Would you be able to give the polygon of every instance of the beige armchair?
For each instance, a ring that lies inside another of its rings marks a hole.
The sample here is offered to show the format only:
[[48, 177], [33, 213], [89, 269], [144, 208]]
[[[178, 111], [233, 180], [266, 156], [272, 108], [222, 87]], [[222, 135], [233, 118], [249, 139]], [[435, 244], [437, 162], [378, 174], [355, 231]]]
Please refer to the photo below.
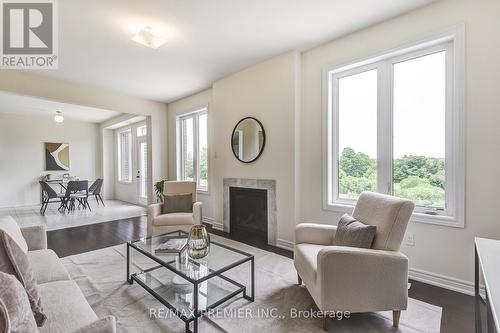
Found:
[[201, 224], [202, 210], [202, 203], [196, 201], [197, 192], [196, 191], [196, 182], [186, 181], [166, 181], [164, 184], [164, 189], [163, 193], [166, 195], [185, 194], [192, 194], [193, 202], [193, 208], [192, 212], [181, 212], [165, 214], [162, 214], [162, 203], [153, 204], [148, 206], [147, 213], [147, 235], [150, 236], [180, 230], [189, 232], [192, 226], [196, 224]]
[[[399, 250], [409, 220], [415, 206], [410, 200], [365, 191], [360, 195], [352, 215], [357, 221], [376, 226], [376, 235], [371, 249], [348, 247], [332, 246], [337, 226], [305, 223], [297, 225], [295, 233], [294, 264], [297, 271], [299, 285], [303, 282], [320, 310], [325, 312], [338, 311], [360, 312], [393, 311], [393, 325], [398, 328], [401, 309], [406, 311], [408, 295], [408, 258]], [[328, 330], [329, 321], [327, 317], [323, 321], [323, 330]]]

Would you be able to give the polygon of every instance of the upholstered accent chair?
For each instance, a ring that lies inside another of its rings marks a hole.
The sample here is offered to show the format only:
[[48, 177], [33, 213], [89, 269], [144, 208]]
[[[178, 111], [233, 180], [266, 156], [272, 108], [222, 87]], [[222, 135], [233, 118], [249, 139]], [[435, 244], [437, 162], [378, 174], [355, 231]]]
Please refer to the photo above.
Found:
[[[355, 219], [363, 223], [376, 226], [376, 233], [371, 249], [339, 246], [332, 246], [337, 227], [332, 225], [311, 224], [305, 223], [297, 225], [295, 232], [294, 263], [298, 276], [299, 286], [303, 282], [320, 310], [325, 312], [338, 311], [348, 311], [352, 313], [383, 311], [393, 311], [393, 326], [398, 327], [401, 310], [406, 310], [408, 295], [408, 258], [399, 249], [405, 233], [407, 225], [414, 208], [414, 203], [405, 199], [364, 191], [360, 196], [352, 214]], [[323, 321], [323, 329], [328, 330], [329, 321], [327, 317]]]
[[165, 181], [163, 195], [169, 195], [192, 194], [193, 206], [192, 212], [180, 212], [164, 214], [162, 213], [163, 207], [162, 203], [153, 204], [148, 206], [147, 213], [147, 235], [150, 236], [180, 230], [187, 232], [189, 232], [192, 226], [196, 224], [201, 224], [202, 208], [202, 203], [196, 201], [197, 199], [196, 182], [188, 181]]

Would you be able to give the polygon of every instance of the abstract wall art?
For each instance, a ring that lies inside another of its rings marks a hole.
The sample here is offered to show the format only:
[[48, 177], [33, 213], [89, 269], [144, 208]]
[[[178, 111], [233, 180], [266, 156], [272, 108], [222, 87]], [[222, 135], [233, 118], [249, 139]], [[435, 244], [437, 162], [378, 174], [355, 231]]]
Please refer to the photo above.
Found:
[[69, 144], [65, 143], [45, 143], [45, 153], [46, 169], [47, 171], [60, 170], [69, 170]]

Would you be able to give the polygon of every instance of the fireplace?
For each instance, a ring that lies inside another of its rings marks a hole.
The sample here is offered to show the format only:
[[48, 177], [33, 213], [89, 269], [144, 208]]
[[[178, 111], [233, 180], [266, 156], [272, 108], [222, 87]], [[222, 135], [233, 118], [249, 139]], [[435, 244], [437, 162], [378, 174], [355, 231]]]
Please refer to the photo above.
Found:
[[268, 191], [263, 189], [236, 187], [229, 187], [230, 233], [234, 238], [246, 241], [251, 241], [256, 244], [266, 245], [268, 242]]

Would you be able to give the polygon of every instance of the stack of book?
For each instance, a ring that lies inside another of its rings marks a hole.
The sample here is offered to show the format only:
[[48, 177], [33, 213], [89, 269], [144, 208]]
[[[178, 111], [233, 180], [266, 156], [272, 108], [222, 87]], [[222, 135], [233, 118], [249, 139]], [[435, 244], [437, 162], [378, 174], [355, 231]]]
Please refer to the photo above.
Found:
[[187, 244], [187, 238], [173, 238], [159, 245], [155, 250], [155, 254], [170, 253], [180, 253], [186, 248]]

